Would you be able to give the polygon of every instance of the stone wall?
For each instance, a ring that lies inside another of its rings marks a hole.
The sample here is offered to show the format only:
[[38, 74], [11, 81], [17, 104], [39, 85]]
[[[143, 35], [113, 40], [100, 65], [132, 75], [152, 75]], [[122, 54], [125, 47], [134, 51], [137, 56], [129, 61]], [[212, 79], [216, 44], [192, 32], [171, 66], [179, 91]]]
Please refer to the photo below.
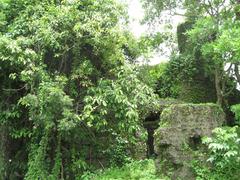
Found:
[[201, 150], [203, 147], [201, 144], [201, 138], [204, 136], [211, 136], [211, 131], [215, 128], [220, 126], [224, 123], [225, 119], [225, 115], [221, 108], [214, 104], [179, 104], [173, 105], [163, 110], [160, 117], [160, 127], [156, 130], [154, 135], [155, 143], [155, 151], [157, 154], [156, 164], [158, 172], [167, 174], [170, 171], [172, 171], [171, 178], [175, 180], [175, 179], [179, 179], [188, 180], [195, 179], [190, 167], [191, 161], [195, 158], [194, 155], [197, 150]]
[[143, 127], [147, 130], [147, 134], [148, 134], [146, 147], [147, 151], [146, 154], [148, 158], [154, 157], [156, 156], [154, 148], [154, 132], [159, 126], [159, 124], [160, 116], [164, 109], [174, 104], [178, 104], [183, 102], [180, 101], [175, 99], [160, 99], [157, 106], [148, 111], [150, 112], [149, 113], [145, 119], [145, 120], [143, 123]]

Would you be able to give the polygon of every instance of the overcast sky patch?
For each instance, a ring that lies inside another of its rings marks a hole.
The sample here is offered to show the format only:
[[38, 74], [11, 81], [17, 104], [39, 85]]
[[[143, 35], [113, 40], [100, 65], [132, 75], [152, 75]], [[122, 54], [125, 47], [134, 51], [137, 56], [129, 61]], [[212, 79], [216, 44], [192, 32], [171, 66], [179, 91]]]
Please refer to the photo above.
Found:
[[[130, 19], [130, 29], [136, 37], [139, 37], [145, 33], [148, 33], [150, 30], [148, 26], [149, 25], [144, 24], [144, 25], [140, 23], [144, 16], [144, 11], [141, 5], [140, 0], [124, 0], [127, 2], [128, 6], [128, 11]], [[162, 44], [161, 44], [160, 48], [162, 51], [162, 53], [158, 52], [157, 53], [153, 53], [152, 58], [150, 58], [148, 64], [155, 65], [153, 64], [158, 64], [164, 61], [166, 61], [168, 60], [171, 53], [171, 47], [169, 47], [164, 43]], [[171, 18], [172, 32], [172, 33], [176, 35], [176, 33], [177, 25], [183, 22], [184, 20], [185, 19], [181, 16], [175, 16]], [[164, 30], [164, 26], [167, 24], [162, 24], [161, 26], [157, 27], [155, 31], [163, 32]], [[165, 14], [166, 18], [170, 18], [171, 17]]]

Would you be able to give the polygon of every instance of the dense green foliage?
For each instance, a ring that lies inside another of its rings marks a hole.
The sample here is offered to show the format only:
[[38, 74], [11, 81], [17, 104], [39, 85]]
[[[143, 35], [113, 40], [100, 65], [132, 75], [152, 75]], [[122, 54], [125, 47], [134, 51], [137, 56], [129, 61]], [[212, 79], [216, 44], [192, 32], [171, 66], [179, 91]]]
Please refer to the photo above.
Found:
[[[214, 1], [194, 0], [177, 1], [164, 0], [162, 1], [142, 0], [146, 11], [145, 18], [145, 22], [152, 23], [158, 22], [167, 13], [174, 15], [180, 15], [185, 17], [186, 22], [178, 26], [177, 33], [177, 40], [179, 53], [172, 55], [163, 72], [159, 78], [156, 90], [161, 98], [172, 97], [185, 101], [197, 103], [206, 102], [215, 102], [221, 106], [225, 111], [228, 125], [239, 125], [239, 85], [240, 81], [239, 70], [239, 26], [240, 15], [239, 11], [240, 1], [234, 1], [218, 0]], [[212, 138], [206, 138], [203, 142], [208, 146], [208, 152], [203, 155], [209, 157], [207, 163], [204, 159], [193, 164], [198, 175], [197, 179], [239, 179], [239, 128], [237, 127], [232, 128], [228, 127], [222, 129], [220, 128], [214, 130]], [[200, 153], [195, 156], [201, 157]]]
[[[173, 16], [179, 8], [186, 10], [182, 15], [186, 17], [186, 22], [178, 26], [177, 35], [178, 51], [174, 50], [169, 61], [153, 66], [136, 64], [140, 58], [147, 59], [153, 50], [157, 48], [165, 39], [160, 32], [146, 34], [138, 39], [129, 31], [127, 10], [126, 6], [117, 0], [0, 0], [0, 179], [25, 179], [29, 180], [38, 179], [159, 179], [169, 179], [165, 177], [158, 177], [155, 172], [154, 162], [150, 160], [135, 161], [146, 156], [146, 149], [145, 144], [147, 133], [143, 126], [143, 122], [151, 113], [155, 113], [159, 119], [159, 98], [175, 98], [179, 101], [194, 103], [217, 102], [226, 112], [229, 125], [239, 125], [240, 115], [240, 94], [238, 88], [240, 81], [239, 69], [240, 63], [240, 30], [239, 25], [240, 15], [238, 2], [221, 0], [207, 1], [187, 0], [183, 1], [175, 0], [141, 0], [146, 12], [144, 22], [151, 23], [156, 22], [162, 18], [162, 12], [168, 10]], [[220, 176], [226, 178], [236, 179], [239, 175], [239, 127], [228, 128], [217, 128], [213, 133], [213, 137], [205, 138], [204, 143], [208, 148], [207, 154], [210, 165], [205, 162], [197, 162], [194, 166], [199, 179], [216, 179]]]
[[198, 163], [195, 162], [195, 170], [198, 176], [197, 179], [209, 179], [213, 180], [215, 179], [219, 179], [223, 180], [228, 179], [236, 180], [239, 179], [239, 175], [240, 159], [239, 161], [240, 153], [240, 144], [239, 127], [235, 127], [229, 128], [230, 127], [226, 127], [224, 128], [216, 128], [213, 132], [213, 137], [207, 137], [203, 138], [203, 143], [207, 145], [208, 149], [207, 156], [208, 154], [208, 156], [207, 162], [211, 163], [209, 165]]
[[97, 174], [86, 174], [82, 176], [82, 179], [90, 180], [107, 180], [112, 179], [121, 180], [123, 179], [136, 180], [140, 179], [145, 180], [158, 180], [162, 179], [166, 180], [170, 178], [166, 177], [160, 177], [156, 176], [156, 171], [153, 160], [143, 160], [141, 161], [137, 161], [127, 164], [121, 168], [114, 168], [108, 169], [102, 172], [98, 172]]
[[[127, 141], [127, 146], [133, 146], [137, 143], [136, 133], [141, 131], [141, 121], [144, 117], [146, 107], [155, 101], [156, 97], [151, 89], [139, 81], [135, 71], [128, 62], [138, 56], [141, 50], [133, 36], [122, 28], [125, 23], [126, 13], [122, 5], [113, 0], [105, 1], [21, 1], [10, 1], [1, 1], [1, 13], [0, 58], [1, 70], [0, 74], [1, 86], [0, 104], [1, 136], [1, 147], [4, 155], [1, 159], [1, 179], [15, 179], [19, 178], [32, 179], [73, 179], [79, 176], [87, 169], [102, 164], [99, 159], [104, 159], [106, 165], [117, 155], [113, 153], [107, 153], [113, 143], [117, 149], [123, 145], [116, 140]], [[129, 153], [123, 151], [116, 159], [124, 155], [131, 157]], [[104, 138], [106, 143], [100, 143]], [[144, 133], [139, 138], [144, 138]]]
[[167, 65], [167, 63], [160, 63], [160, 64], [149, 66], [151, 65], [143, 65], [138, 68], [139, 73], [138, 74], [138, 78], [143, 82], [149, 86], [154, 89], [158, 89], [157, 88], [158, 79], [163, 76], [164, 73]]
[[237, 105], [233, 105], [231, 108], [232, 111], [234, 112], [236, 121], [237, 121], [238, 126], [240, 122], [240, 104], [235, 104]]
[[[239, 29], [239, 2], [235, 1], [218, 0], [214, 1], [197, 1], [193, 0], [179, 1], [171, 1], [167, 0], [161, 1], [144, 0], [143, 2], [146, 7], [146, 19], [149, 23], [153, 22], [151, 20], [160, 18], [166, 11], [173, 15], [179, 15], [179, 8], [186, 11], [181, 15], [185, 17], [186, 22], [178, 26], [177, 33], [178, 47], [180, 53], [172, 56], [169, 64], [174, 64], [174, 66], [169, 68], [169, 72], [167, 78], [163, 77], [159, 79], [160, 85], [157, 91], [159, 91], [161, 97], [165, 97], [166, 95], [161, 93], [166, 88], [165, 84], [170, 86], [167, 90], [168, 93], [172, 88], [174, 91], [167, 95], [190, 102], [216, 102], [223, 107], [228, 117], [228, 124], [234, 124], [232, 115], [230, 111], [230, 106], [240, 102], [235, 98], [239, 96], [239, 91], [235, 90], [240, 81], [239, 71], [238, 44], [237, 34]], [[172, 80], [176, 81], [171, 85]], [[168, 77], [171, 79], [169, 83]]]

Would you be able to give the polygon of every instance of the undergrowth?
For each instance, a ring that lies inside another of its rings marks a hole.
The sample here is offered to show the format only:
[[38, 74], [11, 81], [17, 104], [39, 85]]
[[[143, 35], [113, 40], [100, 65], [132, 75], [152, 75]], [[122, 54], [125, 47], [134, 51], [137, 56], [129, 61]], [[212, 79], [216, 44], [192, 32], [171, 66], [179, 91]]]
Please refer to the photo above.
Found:
[[156, 175], [156, 169], [153, 160], [142, 160], [138, 161], [134, 161], [128, 164], [127, 164], [120, 168], [114, 167], [104, 170], [93, 173], [89, 172], [85, 173], [83, 176], [79, 177], [79, 180], [127, 180], [166, 180], [170, 179], [168, 177], [160, 176], [160, 177]]

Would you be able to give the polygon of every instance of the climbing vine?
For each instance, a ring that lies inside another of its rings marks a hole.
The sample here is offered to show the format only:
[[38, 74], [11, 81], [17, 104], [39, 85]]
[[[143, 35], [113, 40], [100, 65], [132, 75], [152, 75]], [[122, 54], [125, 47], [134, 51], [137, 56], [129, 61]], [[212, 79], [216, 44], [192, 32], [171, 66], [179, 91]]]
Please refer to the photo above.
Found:
[[5, 154], [0, 163], [5, 165], [1, 168], [1, 178], [11, 179], [16, 177], [28, 179], [73, 179], [80, 176], [86, 169], [90, 169], [97, 165], [103, 165], [99, 159], [104, 158], [104, 153], [111, 145], [106, 143], [100, 144], [101, 137], [113, 142], [118, 137], [130, 142], [133, 146], [137, 138], [136, 134], [141, 130], [141, 120], [146, 115], [143, 108], [155, 102], [156, 97], [150, 88], [137, 79], [136, 73], [130, 62], [141, 54], [143, 47], [137, 44], [137, 40], [127, 31], [122, 28], [127, 22], [125, 9], [123, 5], [114, 0], [100, 1], [89, 0], [83, 1], [17, 1], [8, 1], [1, 1], [0, 26], [0, 79], [1, 83], [0, 108], [0, 113], [1, 143], [1, 148], [9, 144], [10, 151], [0, 149]]

